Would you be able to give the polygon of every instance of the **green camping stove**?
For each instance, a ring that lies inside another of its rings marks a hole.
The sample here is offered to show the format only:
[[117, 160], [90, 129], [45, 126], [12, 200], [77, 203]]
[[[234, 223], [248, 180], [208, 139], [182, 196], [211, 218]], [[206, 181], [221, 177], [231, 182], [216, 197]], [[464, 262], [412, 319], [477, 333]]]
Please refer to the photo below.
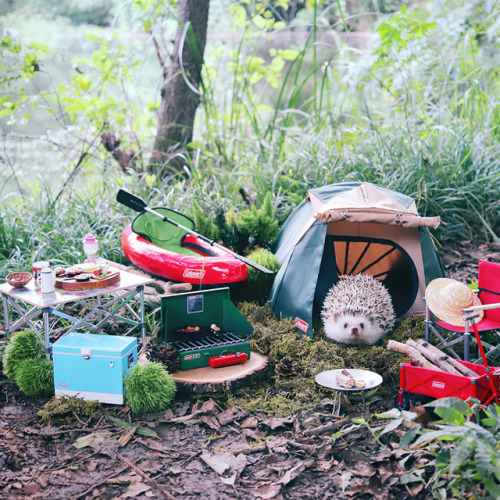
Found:
[[250, 344], [248, 339], [253, 333], [253, 328], [232, 302], [229, 297], [229, 288], [221, 288], [164, 296], [161, 300], [161, 311], [162, 323], [161, 336], [163, 341], [171, 345], [179, 352], [181, 359], [181, 370], [186, 370], [211, 366], [215, 368], [229, 365], [242, 363], [250, 359]]

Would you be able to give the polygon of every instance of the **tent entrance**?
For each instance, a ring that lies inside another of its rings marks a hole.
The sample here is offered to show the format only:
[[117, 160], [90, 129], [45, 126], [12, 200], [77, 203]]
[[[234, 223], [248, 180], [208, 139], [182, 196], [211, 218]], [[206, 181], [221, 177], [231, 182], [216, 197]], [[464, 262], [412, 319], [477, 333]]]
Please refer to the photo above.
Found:
[[387, 288], [391, 296], [395, 312], [398, 317], [406, 313], [414, 303], [418, 290], [418, 276], [416, 268], [411, 258], [403, 248], [393, 241], [375, 238], [363, 237], [327, 235], [316, 288], [315, 299], [316, 304], [320, 307], [329, 290], [342, 276], [360, 274], [370, 275], [381, 281]]

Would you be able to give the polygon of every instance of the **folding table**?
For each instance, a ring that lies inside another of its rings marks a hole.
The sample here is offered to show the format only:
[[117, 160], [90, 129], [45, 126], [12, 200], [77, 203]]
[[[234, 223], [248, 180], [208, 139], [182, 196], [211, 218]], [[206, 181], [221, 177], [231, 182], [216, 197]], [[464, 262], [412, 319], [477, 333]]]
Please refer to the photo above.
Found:
[[[2, 296], [5, 320], [5, 330], [7, 334], [15, 331], [23, 326], [33, 329], [44, 343], [47, 358], [50, 359], [50, 338], [51, 328], [62, 319], [74, 324], [64, 334], [83, 328], [95, 331], [100, 329], [112, 318], [122, 321], [132, 327], [124, 335], [129, 334], [138, 327], [141, 331], [142, 345], [144, 345], [145, 335], [144, 286], [153, 280], [124, 271], [120, 271], [120, 281], [114, 285], [103, 288], [79, 291], [72, 291], [55, 288], [55, 292], [42, 294], [39, 287], [32, 281], [22, 288], [15, 288], [6, 283], [0, 284], [0, 292]], [[64, 306], [75, 302], [86, 308], [90, 308], [81, 318], [63, 311]], [[139, 294], [139, 303], [133, 300]], [[42, 314], [43, 322], [36, 320]]]

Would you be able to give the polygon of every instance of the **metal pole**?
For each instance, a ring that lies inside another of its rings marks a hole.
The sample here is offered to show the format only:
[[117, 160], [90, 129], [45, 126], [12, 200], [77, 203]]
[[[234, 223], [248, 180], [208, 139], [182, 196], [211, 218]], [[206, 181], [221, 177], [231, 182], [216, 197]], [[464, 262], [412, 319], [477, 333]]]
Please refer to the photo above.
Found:
[[2, 299], [4, 312], [5, 324], [5, 330], [6, 334], [10, 333], [10, 320], [8, 306], [8, 297], [7, 295], [2, 293]]
[[47, 360], [50, 360], [50, 333], [49, 318], [49, 314], [51, 310], [50, 308], [44, 308], [43, 311], [43, 318], [45, 337], [45, 351]]
[[146, 329], [145, 320], [144, 299], [144, 286], [140, 284], [139, 288], [140, 294], [140, 306], [141, 326], [142, 348], [140, 349], [144, 349], [145, 345]]

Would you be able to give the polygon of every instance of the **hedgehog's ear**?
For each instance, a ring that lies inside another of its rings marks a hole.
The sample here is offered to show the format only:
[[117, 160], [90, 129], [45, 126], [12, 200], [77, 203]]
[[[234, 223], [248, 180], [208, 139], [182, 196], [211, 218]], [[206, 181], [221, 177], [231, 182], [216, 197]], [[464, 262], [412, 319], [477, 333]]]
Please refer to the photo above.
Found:
[[341, 316], [340, 313], [337, 312], [333, 314], [333, 320], [336, 322], [339, 318]]
[[372, 316], [370, 316], [367, 318], [369, 322], [373, 325], [375, 322], [374, 317]]

